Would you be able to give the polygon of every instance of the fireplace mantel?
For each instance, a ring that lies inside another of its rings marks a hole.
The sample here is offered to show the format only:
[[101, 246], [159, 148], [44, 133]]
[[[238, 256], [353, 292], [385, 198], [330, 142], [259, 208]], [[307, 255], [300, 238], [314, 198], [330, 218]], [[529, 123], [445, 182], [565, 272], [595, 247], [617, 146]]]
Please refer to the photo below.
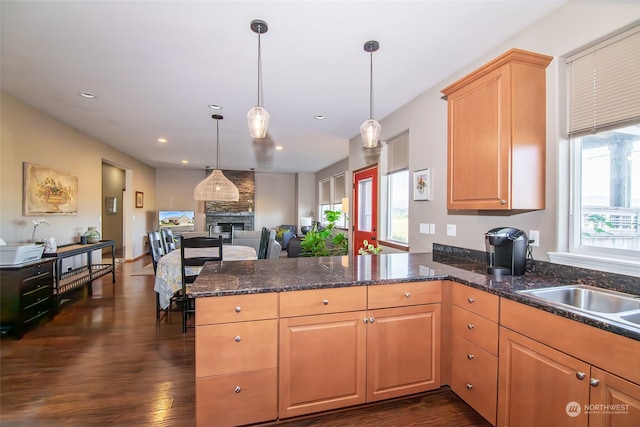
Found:
[[219, 223], [236, 223], [240, 222], [244, 224], [244, 230], [254, 230], [254, 224], [255, 220], [254, 216], [254, 212], [226, 212], [215, 211], [211, 212], [206, 212], [206, 229], [208, 230], [210, 225], [216, 225]]

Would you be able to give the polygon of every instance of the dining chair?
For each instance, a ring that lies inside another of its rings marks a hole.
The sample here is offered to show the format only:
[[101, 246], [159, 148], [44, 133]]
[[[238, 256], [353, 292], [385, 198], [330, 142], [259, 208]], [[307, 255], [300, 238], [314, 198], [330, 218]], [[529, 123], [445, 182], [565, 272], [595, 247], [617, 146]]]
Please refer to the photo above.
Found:
[[[178, 299], [182, 306], [183, 313], [182, 317], [183, 325], [183, 333], [187, 332], [187, 320], [190, 314], [195, 314], [195, 300], [187, 298], [187, 286], [192, 285], [200, 272], [194, 273], [194, 268], [203, 267], [206, 262], [223, 260], [223, 240], [222, 236], [214, 237], [199, 237], [185, 238], [181, 236], [180, 244], [182, 283], [182, 287]], [[214, 254], [208, 251], [206, 254], [196, 251], [196, 249], [206, 249], [209, 248], [217, 248], [217, 253]], [[187, 252], [186, 249], [192, 249]]]
[[[152, 262], [154, 273], [157, 271], [158, 260], [159, 261], [161, 257], [165, 255], [164, 248], [162, 244], [162, 239], [158, 231], [151, 231], [147, 233], [151, 256], [152, 256]], [[160, 318], [160, 314], [163, 310], [160, 306], [159, 299], [159, 295], [160, 294], [156, 293], [156, 316], [157, 322]]]
[[173, 233], [171, 229], [167, 228], [162, 228], [160, 231], [162, 238], [162, 242], [165, 254], [170, 252], [176, 249], [176, 246]]
[[268, 247], [270, 235], [270, 230], [265, 227], [263, 227], [261, 233], [260, 242], [257, 257], [258, 255], [258, 259], [266, 259], [268, 254]]

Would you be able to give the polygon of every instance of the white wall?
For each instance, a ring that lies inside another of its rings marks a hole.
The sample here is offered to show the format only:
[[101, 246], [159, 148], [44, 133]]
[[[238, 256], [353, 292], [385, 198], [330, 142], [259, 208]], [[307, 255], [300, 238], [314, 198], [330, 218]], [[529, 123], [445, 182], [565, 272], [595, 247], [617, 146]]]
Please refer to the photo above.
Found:
[[[570, 2], [503, 44], [480, 54], [478, 59], [380, 121], [382, 128], [381, 140], [385, 140], [410, 129], [410, 172], [431, 167], [433, 184], [433, 201], [410, 201], [410, 252], [430, 252], [434, 242], [484, 251], [484, 233], [493, 227], [512, 226], [527, 231], [532, 229], [540, 231], [540, 247], [533, 248], [534, 259], [548, 260], [547, 251], [566, 250], [566, 232], [568, 213], [568, 169], [567, 142], [563, 137], [566, 133], [564, 106], [564, 78], [562, 57], [592, 42], [629, 25], [640, 18], [640, 2]], [[547, 111], [546, 210], [507, 216], [448, 212], [446, 206], [447, 116], [447, 103], [443, 100], [440, 90], [511, 48], [518, 48], [555, 56], [547, 71]], [[363, 150], [360, 135], [350, 139], [349, 169], [354, 170], [378, 162], [378, 150]], [[427, 235], [418, 233], [420, 223], [436, 223], [436, 235]], [[446, 224], [456, 224], [457, 237], [446, 236]]]
[[[0, 98], [2, 113], [0, 118], [0, 236], [7, 242], [25, 242], [30, 240], [33, 228], [32, 219], [41, 217], [23, 217], [22, 204], [23, 161], [68, 172], [78, 176], [78, 215], [45, 216], [50, 225], [41, 225], [37, 231], [37, 238], [54, 237], [58, 245], [76, 243], [89, 226], [96, 226], [100, 233], [103, 201], [101, 186], [102, 178], [102, 162], [106, 161], [127, 171], [129, 178], [123, 201], [123, 209], [126, 237], [124, 243], [126, 258], [130, 259], [144, 254], [143, 238], [148, 228], [146, 212], [154, 210], [154, 169], [71, 127], [31, 107], [10, 95], [2, 92]], [[134, 191], [142, 191], [145, 195], [144, 208], [134, 209]]]
[[276, 227], [282, 224], [297, 224], [296, 195], [295, 174], [256, 173], [256, 201], [255, 205], [256, 219], [256, 230], [261, 229], [263, 227], [271, 228]]

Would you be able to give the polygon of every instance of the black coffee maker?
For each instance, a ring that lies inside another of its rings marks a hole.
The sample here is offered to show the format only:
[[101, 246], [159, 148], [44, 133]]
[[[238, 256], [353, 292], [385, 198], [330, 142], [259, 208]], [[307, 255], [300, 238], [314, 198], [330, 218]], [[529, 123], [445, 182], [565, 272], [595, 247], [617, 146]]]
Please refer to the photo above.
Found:
[[489, 230], [485, 235], [487, 263], [487, 273], [497, 276], [504, 275], [521, 275], [525, 273], [526, 259], [528, 244], [528, 238], [524, 231], [514, 228], [504, 227], [500, 227]]

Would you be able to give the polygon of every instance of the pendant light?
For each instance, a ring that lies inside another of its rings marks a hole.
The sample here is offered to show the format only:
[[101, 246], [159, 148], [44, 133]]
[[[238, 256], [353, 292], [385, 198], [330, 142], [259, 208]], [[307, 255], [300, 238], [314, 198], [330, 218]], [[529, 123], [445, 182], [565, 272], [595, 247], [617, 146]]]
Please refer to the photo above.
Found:
[[217, 152], [216, 168], [203, 180], [196, 186], [194, 193], [194, 199], [197, 201], [239, 201], [239, 189], [228, 179], [227, 179], [219, 168], [220, 151], [219, 146], [219, 121], [224, 117], [220, 115], [212, 115], [212, 118], [216, 120], [216, 130]]
[[258, 34], [258, 101], [257, 105], [248, 111], [247, 116], [249, 131], [251, 137], [260, 139], [266, 136], [270, 120], [270, 116], [266, 109], [260, 105], [261, 93], [262, 72], [261, 59], [261, 34], [265, 33], [269, 30], [266, 22], [259, 20], [253, 20], [250, 25], [251, 30]]
[[370, 53], [370, 117], [361, 125], [360, 130], [363, 141], [363, 146], [366, 148], [373, 148], [377, 146], [381, 131], [381, 126], [377, 121], [373, 119], [373, 64], [372, 59], [373, 53], [379, 49], [379, 41], [367, 41], [364, 45], [364, 50]]

